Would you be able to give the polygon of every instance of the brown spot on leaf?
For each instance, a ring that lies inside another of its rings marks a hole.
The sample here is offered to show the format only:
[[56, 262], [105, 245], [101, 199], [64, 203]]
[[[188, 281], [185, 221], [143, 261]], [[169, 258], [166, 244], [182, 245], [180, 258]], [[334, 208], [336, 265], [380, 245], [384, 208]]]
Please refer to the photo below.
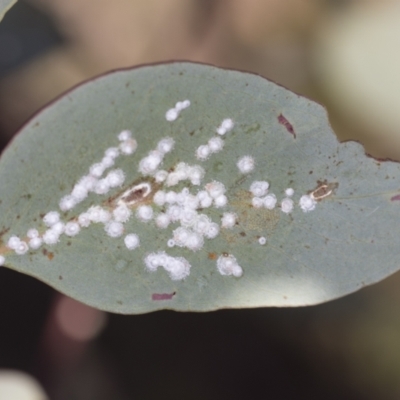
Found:
[[143, 198], [143, 196], [146, 192], [145, 188], [141, 188], [131, 192], [128, 196], [124, 197], [124, 200], [129, 203], [133, 201], [138, 201]]
[[59, 279], [59, 280], [63, 280], [63, 278], [60, 274]]
[[174, 292], [169, 294], [167, 293], [156, 293], [152, 294], [152, 300], [155, 301], [166, 300], [170, 300], [175, 296], [176, 292]]
[[238, 216], [237, 221], [239, 226], [243, 228], [242, 232], [256, 231], [266, 233], [273, 233], [279, 221], [279, 211], [275, 210], [269, 210], [265, 208], [256, 208], [251, 205], [252, 196], [251, 192], [241, 190], [235, 194], [231, 202]]
[[315, 189], [310, 192], [310, 196], [316, 200], [319, 201], [333, 194], [339, 185], [337, 182], [329, 183], [325, 180], [323, 181], [317, 181], [317, 185]]
[[217, 258], [217, 254], [212, 252], [210, 253], [208, 253], [208, 258], [211, 260], [216, 260]]
[[54, 253], [50, 252], [46, 249], [42, 249], [42, 252], [44, 256], [48, 256], [46, 257], [51, 261], [54, 257]]
[[230, 203], [237, 215], [237, 225], [239, 229], [239, 233], [228, 229], [224, 229], [220, 232], [228, 244], [234, 245], [240, 243], [251, 243], [253, 235], [266, 236], [271, 236], [274, 232], [279, 222], [280, 214], [277, 209], [271, 210], [264, 208], [256, 208], [252, 206], [252, 196], [251, 192], [244, 190], [240, 190], [233, 195]]
[[281, 113], [278, 117], [278, 122], [286, 128], [286, 130], [294, 136], [294, 138], [296, 138], [296, 134], [294, 130], [293, 126]]
[[156, 183], [154, 178], [149, 178], [151, 179], [142, 178], [132, 183], [129, 189], [124, 188], [118, 193], [114, 196], [107, 199], [105, 203], [110, 206], [115, 206], [120, 200], [124, 202], [127, 206], [131, 207], [136, 207], [140, 205], [147, 204], [151, 204], [153, 195], [159, 190], [160, 184]]
[[5, 234], [11, 229], [9, 228], [4, 228], [4, 229], [0, 231], [0, 237], [1, 237]]

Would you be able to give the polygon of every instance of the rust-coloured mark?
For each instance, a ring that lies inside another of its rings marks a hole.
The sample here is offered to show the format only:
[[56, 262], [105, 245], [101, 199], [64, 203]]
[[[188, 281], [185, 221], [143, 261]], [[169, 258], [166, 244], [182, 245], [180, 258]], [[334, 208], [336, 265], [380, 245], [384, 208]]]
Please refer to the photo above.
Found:
[[147, 204], [151, 204], [154, 193], [158, 191], [160, 184], [156, 183], [154, 179], [149, 179], [143, 178], [136, 181], [130, 185], [130, 189], [126, 189], [126, 188], [122, 190], [114, 196], [107, 199], [106, 204], [113, 206], [121, 200], [126, 203], [130, 207], [136, 207], [140, 205]]
[[124, 200], [125, 201], [129, 203], [133, 201], [138, 201], [140, 198], [141, 200], [146, 192], [147, 191], [143, 188], [141, 188], [137, 190], [130, 193], [129, 194], [129, 195], [123, 198]]
[[217, 254], [212, 252], [210, 253], [208, 253], [208, 258], [211, 260], [216, 260], [217, 258]]
[[400, 194], [396, 195], [391, 198], [391, 201], [400, 201]]
[[11, 229], [9, 228], [4, 228], [4, 229], [0, 231], [0, 237], [1, 237], [5, 234]]
[[286, 128], [289, 133], [291, 133], [296, 139], [296, 134], [294, 130], [293, 126], [281, 113], [278, 117], [278, 122]]
[[325, 180], [326, 181], [317, 181], [317, 186], [312, 192], [311, 190], [310, 196], [315, 200], [319, 201], [333, 194], [339, 185], [337, 182], [329, 183]]
[[42, 248], [42, 252], [44, 256], [48, 256], [46, 257], [51, 261], [54, 257], [54, 253], [47, 251], [49, 250], [43, 249]]
[[166, 293], [158, 293], [152, 294], [152, 300], [155, 301], [166, 300], [170, 300], [175, 296], [176, 292], [174, 292], [170, 294]]

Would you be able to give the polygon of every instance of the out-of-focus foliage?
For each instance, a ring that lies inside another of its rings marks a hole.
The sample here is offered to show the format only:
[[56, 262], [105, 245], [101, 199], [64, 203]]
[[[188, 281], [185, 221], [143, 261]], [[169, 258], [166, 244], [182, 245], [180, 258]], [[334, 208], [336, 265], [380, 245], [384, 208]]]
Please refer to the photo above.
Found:
[[5, 13], [15, 4], [17, 0], [0, 0], [0, 22], [4, 17]]
[[[347, 119], [359, 125], [365, 132], [365, 139], [369, 150], [382, 157], [400, 158], [400, 115], [399, 111], [400, 97], [400, 54], [398, 50], [400, 42], [400, 3], [396, 1], [387, 2], [383, 1], [366, 5], [361, 2], [352, 7], [345, 13], [334, 16], [322, 31], [318, 45], [315, 50], [315, 60], [320, 82], [337, 109]], [[348, 131], [345, 137], [351, 137]]]

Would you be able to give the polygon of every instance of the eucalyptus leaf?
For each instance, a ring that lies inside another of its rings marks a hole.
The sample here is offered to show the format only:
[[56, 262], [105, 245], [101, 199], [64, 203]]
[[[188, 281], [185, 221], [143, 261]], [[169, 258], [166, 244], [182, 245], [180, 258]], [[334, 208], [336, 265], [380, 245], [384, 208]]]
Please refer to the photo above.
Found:
[[4, 17], [4, 16], [9, 9], [18, 1], [16, 0], [0, 0], [0, 22]]
[[[34, 276], [66, 294], [94, 307], [118, 313], [143, 313], [165, 308], [184, 311], [207, 311], [222, 308], [311, 305], [340, 297], [384, 278], [399, 269], [397, 243], [399, 233], [400, 169], [397, 162], [376, 160], [366, 155], [362, 146], [354, 142], [339, 143], [331, 129], [324, 108], [257, 75], [186, 62], [177, 62], [112, 72], [79, 86], [49, 105], [27, 123], [2, 155], [0, 162], [0, 224], [2, 244], [0, 250], [7, 267]], [[59, 238], [54, 231], [58, 213], [68, 227]], [[108, 220], [110, 213], [122, 222], [94, 223]], [[78, 192], [84, 185], [90, 194]]]

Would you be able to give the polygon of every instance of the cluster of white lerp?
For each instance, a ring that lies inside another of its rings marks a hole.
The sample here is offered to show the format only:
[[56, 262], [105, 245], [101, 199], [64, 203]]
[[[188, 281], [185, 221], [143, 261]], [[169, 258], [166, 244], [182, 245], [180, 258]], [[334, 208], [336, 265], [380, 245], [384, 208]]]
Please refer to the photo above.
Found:
[[187, 180], [191, 182], [194, 185], [200, 185], [205, 173], [204, 169], [198, 165], [194, 165], [192, 166], [183, 162], [179, 162], [175, 167], [174, 170], [169, 173], [165, 176], [165, 181], [166, 185], [170, 187], [178, 184], [179, 182]]
[[102, 176], [106, 169], [110, 168], [115, 164], [115, 160], [122, 154], [129, 155], [133, 154], [136, 150], [137, 144], [130, 131], [124, 129], [118, 136], [120, 143], [119, 147], [112, 147], [107, 149], [104, 154], [103, 159], [99, 162], [92, 165], [89, 169], [89, 173], [81, 178], [74, 186], [71, 193], [60, 199], [59, 206], [62, 211], [69, 211], [86, 198], [91, 191], [97, 194], [106, 194], [113, 188], [119, 187], [124, 183], [125, 177], [124, 172], [120, 169], [111, 170], [103, 179]]
[[175, 143], [174, 139], [170, 138], [171, 137], [167, 137], [161, 140], [160, 140], [155, 150], [150, 151], [148, 155], [142, 159], [139, 163], [139, 171], [143, 176], [153, 175], [157, 172], [158, 168], [161, 164], [165, 155], [172, 151]]
[[241, 158], [240, 158], [236, 164], [239, 170], [242, 174], [247, 174], [254, 170], [255, 164], [254, 158], [250, 156], [245, 156]]
[[285, 193], [287, 197], [282, 200], [281, 203], [281, 211], [287, 214], [291, 213], [293, 211], [294, 207], [294, 203], [292, 199], [291, 198], [294, 194], [294, 189], [290, 188], [285, 189]]
[[233, 255], [229, 254], [230, 255], [221, 255], [217, 260], [217, 268], [221, 275], [232, 275], [236, 277], [238, 277], [242, 276], [243, 272], [242, 268], [241, 267], [238, 263], [236, 259]]
[[[270, 210], [274, 209], [277, 203], [276, 195], [272, 193], [268, 193], [269, 187], [269, 183], [266, 181], [254, 181], [250, 186], [250, 191], [253, 195], [252, 200], [252, 205], [256, 208], [260, 208], [264, 207]], [[280, 205], [281, 211], [287, 214], [292, 212], [294, 208], [294, 202], [291, 197], [294, 195], [294, 188], [286, 188], [285, 193], [286, 197], [281, 201]], [[310, 195], [302, 195], [299, 201], [299, 205], [303, 212], [308, 212], [314, 210], [316, 206], [316, 200]]]
[[[76, 236], [82, 228], [87, 227], [92, 223], [103, 223], [106, 233], [112, 237], [120, 237], [124, 232], [123, 223], [127, 222], [131, 214], [131, 210], [124, 205], [119, 205], [111, 212], [99, 206], [92, 206], [85, 212], [80, 214], [76, 220], [63, 222], [58, 211], [50, 211], [43, 218], [43, 222], [47, 228], [41, 236], [37, 229], [28, 229], [26, 241], [16, 236], [10, 236], [6, 246], [19, 255], [25, 254], [29, 249], [36, 250], [44, 244], [53, 245], [59, 242], [60, 236], [64, 234], [70, 237]], [[112, 147], [107, 149], [101, 162], [93, 164], [89, 170], [89, 174], [82, 177], [74, 186], [71, 192], [60, 200], [59, 206], [62, 211], [68, 211], [84, 200], [90, 192], [104, 194], [113, 188], [120, 187], [125, 179], [125, 175], [121, 169], [110, 170], [105, 178], [100, 179], [105, 170], [113, 166], [117, 157], [121, 154], [130, 155], [136, 151], [137, 144], [130, 131], [124, 130], [117, 135], [120, 142], [119, 147]], [[139, 238], [134, 234], [128, 234], [125, 239], [126, 247], [131, 250], [139, 246]], [[4, 264], [5, 256], [0, 256], [0, 265]]]
[[228, 118], [222, 121], [220, 125], [217, 129], [216, 131], [219, 135], [223, 136], [224, 135], [228, 132], [232, 130], [234, 126], [234, 122], [232, 119]]
[[300, 199], [299, 204], [301, 208], [304, 212], [308, 212], [314, 210], [316, 206], [317, 203], [315, 199], [310, 195], [302, 195]]
[[[205, 214], [198, 213], [198, 210], [208, 208], [212, 206], [219, 208], [226, 206], [228, 202], [225, 192], [225, 187], [221, 182], [214, 181], [205, 185], [204, 190], [200, 190], [196, 195], [191, 194], [188, 188], [183, 188], [181, 192], [170, 191], [166, 192], [161, 190], [155, 193], [153, 200], [156, 205], [161, 207], [166, 206], [165, 212], [157, 214], [155, 218], [155, 223], [158, 228], [163, 229], [167, 228], [172, 223], [178, 223], [179, 225], [173, 232], [173, 236], [167, 243], [169, 247], [185, 247], [193, 251], [198, 251], [203, 247], [204, 239], [213, 239], [219, 234], [220, 228], [218, 224], [214, 222]], [[236, 221], [236, 214], [225, 213], [225, 227], [223, 222], [222, 226], [226, 228], [233, 227], [232, 220]]]
[[[232, 229], [237, 222], [237, 214], [230, 212], [224, 212], [220, 225], [214, 222], [206, 215], [198, 212], [209, 207], [222, 208], [228, 204], [225, 187], [221, 182], [214, 181], [207, 184], [195, 195], [191, 194], [187, 186], [179, 192], [158, 190], [152, 198], [156, 206], [165, 207], [165, 211], [155, 215], [150, 205], [140, 205], [136, 211], [136, 217], [141, 221], [146, 223], [154, 219], [156, 227], [165, 230], [172, 222], [180, 225], [173, 230], [173, 237], [167, 241], [168, 247], [184, 247], [192, 251], [198, 251], [204, 246], [204, 239], [212, 239], [218, 236], [220, 229]], [[130, 219], [132, 212], [122, 195], [115, 208], [110, 211], [99, 206], [93, 206], [79, 215], [77, 219], [65, 223], [61, 221], [58, 211], [51, 211], [44, 216], [43, 221], [48, 228], [41, 236], [36, 229], [29, 229], [26, 242], [15, 236], [10, 237], [6, 245], [17, 254], [24, 254], [30, 249], [37, 249], [44, 243], [50, 245], [57, 243], [62, 234], [72, 237], [92, 223], [102, 223], [107, 235], [114, 238], [121, 237], [124, 233], [124, 224]], [[101, 162], [93, 164], [89, 169], [89, 174], [85, 175], [76, 183], [71, 192], [60, 200], [59, 206], [62, 211], [68, 211], [84, 200], [91, 191], [97, 194], [106, 194], [110, 189], [119, 187], [124, 183], [125, 175], [121, 169], [112, 170], [103, 178], [104, 172], [115, 164], [115, 160], [122, 154], [129, 155], [136, 151], [137, 143], [129, 130], [123, 130], [118, 136], [120, 143], [118, 147], [112, 147], [107, 149]], [[205, 173], [204, 169], [198, 165], [191, 166], [180, 161], [171, 172], [159, 169], [166, 154], [173, 150], [175, 143], [172, 138], [166, 137], [158, 142], [156, 149], [152, 150], [139, 163], [138, 170], [144, 176], [154, 176], [156, 183], [164, 183], [168, 188], [188, 179], [193, 185], [200, 185]], [[144, 260], [147, 270], [155, 271], [161, 266], [167, 271], [172, 280], [181, 280], [189, 275], [191, 266], [185, 258], [171, 256], [162, 251], [147, 254]], [[204, 161], [212, 154], [220, 152], [224, 146], [223, 136], [234, 128], [234, 121], [227, 117], [216, 130], [217, 136], [212, 137], [207, 144], [199, 146], [196, 151], [197, 160]], [[269, 183], [265, 181], [254, 181], [249, 188], [253, 195], [252, 204], [256, 208], [264, 207], [271, 210], [275, 208], [278, 198], [272, 193], [268, 193]], [[217, 270], [223, 275], [242, 276], [243, 271], [234, 256], [224, 254], [217, 259]], [[190, 106], [190, 100], [184, 100], [176, 103], [175, 107], [166, 112], [165, 117], [168, 121], [175, 121], [182, 110]], [[237, 167], [242, 174], [247, 174], [254, 170], [255, 162], [252, 156], [244, 156], [237, 161]], [[285, 192], [286, 196], [280, 203], [282, 212], [291, 213], [295, 204], [291, 198], [295, 191], [289, 187]], [[304, 213], [313, 210], [317, 203], [311, 195], [303, 195], [300, 200], [299, 204]], [[130, 250], [136, 249], [141, 243], [138, 235], [131, 233], [124, 237], [125, 246]], [[265, 237], [260, 237], [258, 241], [262, 246], [268, 241]], [[0, 265], [4, 265], [5, 257], [0, 255]]]
[[163, 267], [167, 271], [169, 275], [172, 280], [181, 280], [186, 278], [190, 273], [191, 264], [183, 257], [173, 257], [167, 254], [163, 251], [158, 252], [148, 254], [144, 259], [145, 265], [148, 271], [155, 272], [159, 267]]
[[277, 201], [275, 194], [268, 194], [269, 184], [267, 181], [254, 181], [250, 186], [250, 191], [253, 195], [252, 200], [252, 205], [256, 208], [260, 208], [264, 207], [270, 210], [274, 209], [276, 205]]
[[191, 103], [190, 102], [189, 100], [185, 100], [183, 101], [178, 101], [175, 106], [175, 107], [168, 110], [165, 115], [166, 120], [171, 122], [176, 120], [178, 117], [181, 111], [189, 107]]
[[219, 136], [214, 136], [209, 140], [207, 144], [201, 145], [197, 148], [196, 152], [196, 156], [199, 160], [203, 161], [209, 158], [210, 155], [220, 152], [224, 148], [224, 143], [223, 138], [219, 137], [224, 135], [228, 132], [232, 130], [234, 126], [234, 123], [232, 119], [224, 119], [220, 125], [216, 130]]

